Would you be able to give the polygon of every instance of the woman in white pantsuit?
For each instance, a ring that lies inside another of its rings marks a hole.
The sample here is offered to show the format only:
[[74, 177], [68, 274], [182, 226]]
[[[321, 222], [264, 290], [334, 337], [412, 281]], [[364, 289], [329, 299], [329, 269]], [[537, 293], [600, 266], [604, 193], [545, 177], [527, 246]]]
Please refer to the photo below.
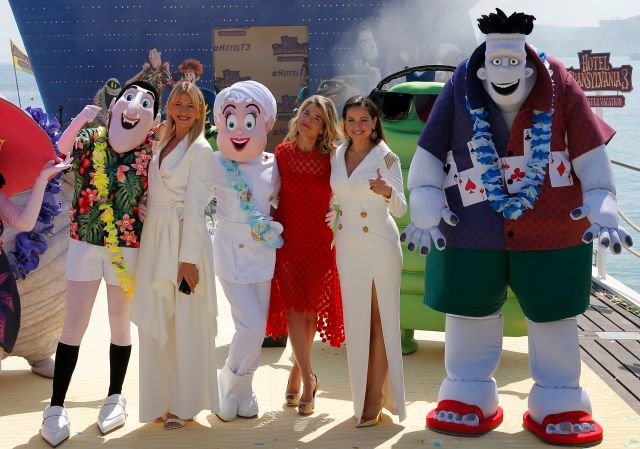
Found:
[[331, 186], [340, 209], [337, 218], [337, 264], [340, 277], [350, 378], [357, 427], [376, 425], [380, 419], [380, 412], [383, 406], [403, 420], [406, 416], [399, 320], [400, 282], [402, 259], [398, 230], [389, 212], [401, 217], [406, 211], [407, 205], [403, 190], [402, 174], [398, 157], [392, 153], [384, 141], [377, 107], [368, 97], [356, 96], [347, 100], [343, 112], [344, 126], [348, 141], [338, 148], [332, 160]]
[[[218, 411], [218, 398], [215, 354], [216, 318], [216, 297], [214, 279], [212, 243], [205, 222], [204, 211], [212, 195], [213, 151], [203, 135], [205, 104], [200, 90], [192, 84], [183, 82], [174, 87], [168, 101], [168, 116], [166, 132], [149, 166], [149, 185], [147, 203], [147, 213], [142, 234], [132, 315], [132, 321], [138, 325], [140, 349], [140, 422], [164, 422], [164, 428], [168, 430], [182, 427], [203, 409]], [[180, 288], [184, 278], [190, 289]]]

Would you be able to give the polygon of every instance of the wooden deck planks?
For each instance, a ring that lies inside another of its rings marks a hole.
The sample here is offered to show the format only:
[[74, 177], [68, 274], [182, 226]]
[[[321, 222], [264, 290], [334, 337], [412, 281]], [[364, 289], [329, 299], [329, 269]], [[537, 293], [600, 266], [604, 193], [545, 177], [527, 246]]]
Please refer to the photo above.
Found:
[[578, 323], [582, 358], [588, 366], [592, 369], [637, 412], [640, 412], [640, 341], [628, 339], [603, 338], [597, 332], [620, 332], [625, 333], [640, 332], [640, 318], [628, 308], [622, 306], [610, 295], [595, 288], [591, 296], [591, 303], [587, 311], [577, 319]]

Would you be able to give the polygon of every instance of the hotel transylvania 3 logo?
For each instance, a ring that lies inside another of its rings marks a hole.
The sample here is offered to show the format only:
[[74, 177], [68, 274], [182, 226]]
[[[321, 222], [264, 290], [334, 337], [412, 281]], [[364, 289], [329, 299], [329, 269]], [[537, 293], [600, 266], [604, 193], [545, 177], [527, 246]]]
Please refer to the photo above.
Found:
[[298, 37], [285, 35], [280, 37], [280, 43], [275, 43], [272, 45], [273, 51], [273, 56], [286, 55], [301, 55], [308, 56], [308, 43], [298, 43]]

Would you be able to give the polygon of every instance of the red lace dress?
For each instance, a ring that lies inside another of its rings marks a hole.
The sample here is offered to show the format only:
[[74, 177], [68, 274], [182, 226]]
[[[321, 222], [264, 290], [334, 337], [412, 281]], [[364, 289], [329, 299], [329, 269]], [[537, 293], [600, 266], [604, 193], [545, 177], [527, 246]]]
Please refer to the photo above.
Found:
[[337, 347], [344, 341], [344, 329], [339, 279], [335, 258], [335, 249], [331, 250], [332, 233], [325, 224], [325, 215], [328, 209], [331, 195], [330, 178], [330, 156], [315, 149], [309, 153], [299, 150], [295, 142], [286, 141], [276, 147], [275, 154], [281, 178], [280, 203], [273, 218], [284, 226], [283, 236], [284, 246], [277, 250], [275, 272], [271, 288], [270, 307], [266, 333], [276, 339], [286, 333], [286, 310], [317, 313], [317, 329], [323, 341]]

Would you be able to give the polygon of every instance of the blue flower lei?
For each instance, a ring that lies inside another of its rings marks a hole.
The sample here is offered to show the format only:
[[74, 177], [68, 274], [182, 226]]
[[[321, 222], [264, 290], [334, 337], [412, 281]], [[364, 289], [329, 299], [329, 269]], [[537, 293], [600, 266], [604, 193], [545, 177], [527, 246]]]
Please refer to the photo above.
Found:
[[[6, 252], [13, 275], [17, 279], [25, 279], [30, 272], [38, 268], [41, 255], [45, 253], [48, 248], [46, 236], [51, 234], [54, 228], [53, 219], [61, 213], [62, 206], [55, 196], [61, 191], [60, 179], [63, 173], [59, 173], [47, 183], [40, 212], [36, 224], [31, 231], [18, 233], [15, 238], [15, 249]], [[42, 109], [27, 107], [26, 110], [31, 116], [48, 135], [54, 147], [56, 154], [59, 154], [57, 142], [60, 136], [60, 125], [55, 117], [49, 117]]]
[[[498, 154], [493, 142], [488, 121], [489, 114], [483, 107], [471, 110], [470, 101], [466, 97], [466, 107], [470, 114], [473, 122], [473, 132], [472, 140], [475, 144], [478, 163], [482, 164], [484, 169], [481, 178], [486, 190], [488, 201], [493, 209], [507, 219], [517, 219], [521, 217], [526, 209], [532, 209], [540, 193], [540, 187], [544, 181], [550, 153], [553, 109], [553, 103], [550, 111], [546, 112], [534, 110], [533, 117], [532, 140], [532, 158], [528, 161], [522, 188], [516, 195], [510, 197], [505, 189], [502, 172], [498, 165]], [[538, 53], [549, 73], [554, 87], [553, 74], [546, 59], [546, 53]]]
[[220, 158], [223, 166], [225, 169], [229, 185], [238, 193], [240, 202], [240, 208], [247, 213], [247, 220], [252, 229], [252, 235], [255, 240], [261, 240], [266, 248], [276, 249], [282, 247], [284, 242], [280, 234], [270, 226], [270, 220], [265, 217], [252, 199], [251, 187], [246, 181], [244, 174], [239, 167], [237, 161], [233, 161], [221, 156]]

